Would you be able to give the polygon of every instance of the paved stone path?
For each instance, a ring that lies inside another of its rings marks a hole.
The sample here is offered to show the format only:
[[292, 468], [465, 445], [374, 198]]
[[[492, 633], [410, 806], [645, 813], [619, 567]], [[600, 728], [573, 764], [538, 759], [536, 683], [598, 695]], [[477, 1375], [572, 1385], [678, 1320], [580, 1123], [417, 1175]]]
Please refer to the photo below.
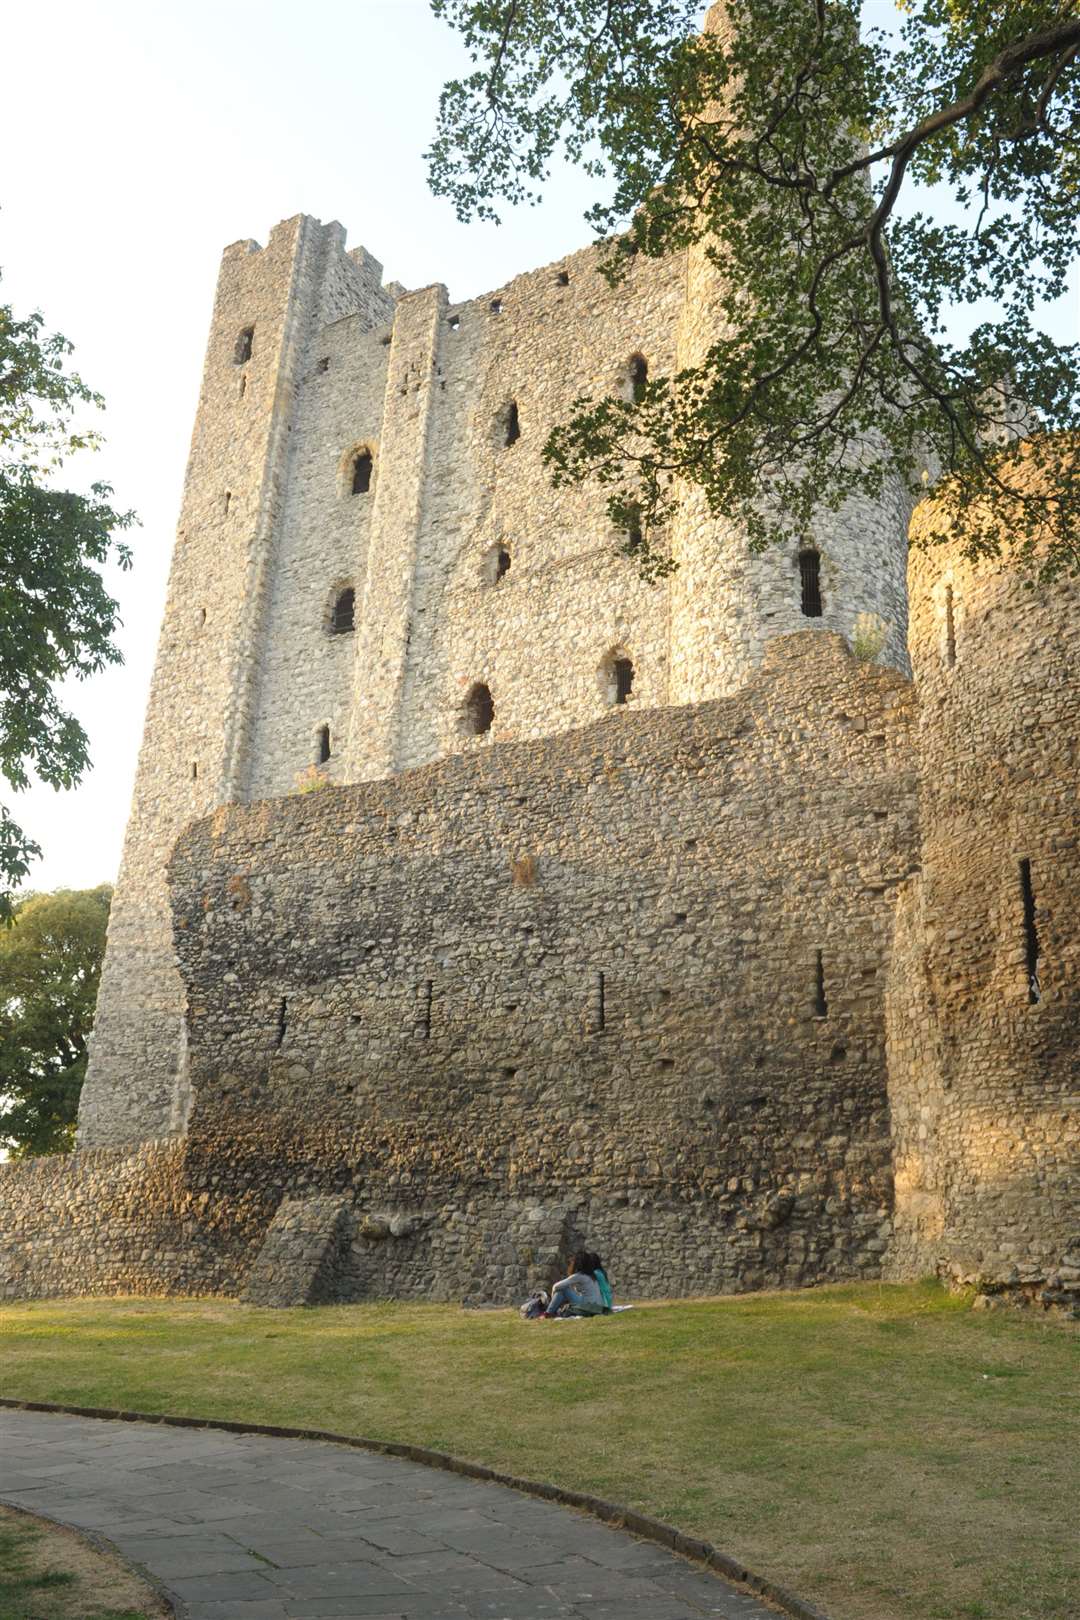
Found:
[[574, 1512], [503, 1487], [324, 1442], [281, 1439], [0, 1409], [0, 1499], [107, 1537], [129, 1561], [153, 1574], [190, 1620], [532, 1620], [587, 1617], [591, 1620], [776, 1620], [776, 1611], [675, 1555]]

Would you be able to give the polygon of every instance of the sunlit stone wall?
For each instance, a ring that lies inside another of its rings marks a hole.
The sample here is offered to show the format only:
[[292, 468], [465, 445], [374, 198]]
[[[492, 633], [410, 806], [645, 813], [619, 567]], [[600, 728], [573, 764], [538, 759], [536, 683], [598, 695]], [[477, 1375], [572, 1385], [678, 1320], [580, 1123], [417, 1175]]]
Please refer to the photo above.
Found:
[[[1029, 590], [1012, 570], [991, 564], [972, 566], [946, 545], [913, 551], [910, 565], [911, 649], [919, 698], [919, 761], [922, 875], [905, 886], [899, 908], [889, 998], [890, 1093], [894, 1138], [897, 1231], [891, 1266], [901, 1274], [941, 1267], [960, 1275], [1034, 1283], [1051, 1272], [1080, 1233], [1080, 656], [1077, 581]], [[931, 507], [916, 514], [915, 540], [929, 527]]]

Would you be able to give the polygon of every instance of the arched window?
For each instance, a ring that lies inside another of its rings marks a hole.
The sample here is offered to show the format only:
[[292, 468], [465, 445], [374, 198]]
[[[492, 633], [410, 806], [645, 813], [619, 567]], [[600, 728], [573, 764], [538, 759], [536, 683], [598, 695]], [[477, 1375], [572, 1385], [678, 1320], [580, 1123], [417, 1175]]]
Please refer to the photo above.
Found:
[[820, 555], [815, 549], [807, 549], [800, 552], [798, 558], [801, 586], [801, 611], [804, 616], [817, 617], [822, 615], [822, 600], [820, 586]]
[[353, 632], [355, 627], [355, 591], [351, 586], [339, 591], [333, 604], [330, 627], [332, 634], [341, 634]]
[[638, 403], [643, 398], [648, 380], [648, 363], [641, 354], [635, 354], [628, 360], [625, 372], [623, 390], [623, 397], [629, 403]]
[[320, 765], [327, 763], [331, 756], [331, 737], [329, 725], [323, 725], [316, 731], [316, 763]]
[[465, 701], [463, 717], [463, 730], [466, 735], [481, 735], [487, 733], [492, 727], [495, 710], [492, 693], [485, 683], [476, 683], [471, 689]]
[[234, 355], [234, 363], [238, 365], [244, 364], [251, 359], [253, 351], [254, 326], [250, 326], [243, 329], [238, 335], [235, 346]]
[[623, 649], [615, 649], [608, 653], [602, 661], [598, 671], [601, 693], [605, 701], [610, 705], [625, 705], [631, 697], [634, 678], [634, 668], [632, 660]]
[[615, 691], [614, 703], [618, 705], [625, 704], [629, 698], [632, 690], [634, 672], [631, 660], [627, 658], [619, 658], [614, 661], [613, 671], [614, 673]]
[[370, 492], [373, 467], [373, 460], [371, 452], [365, 449], [356, 453], [352, 463], [351, 491], [353, 495], [364, 494]]
[[497, 420], [497, 440], [501, 447], [508, 448], [513, 446], [521, 436], [520, 429], [519, 413], [516, 401], [510, 401], [500, 411]]

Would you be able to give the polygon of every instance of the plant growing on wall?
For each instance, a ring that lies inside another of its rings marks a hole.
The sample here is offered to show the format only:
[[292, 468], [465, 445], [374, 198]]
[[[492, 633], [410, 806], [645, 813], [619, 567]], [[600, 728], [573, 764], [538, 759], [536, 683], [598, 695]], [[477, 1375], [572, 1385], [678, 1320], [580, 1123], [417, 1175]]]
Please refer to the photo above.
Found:
[[[808, 543], [816, 515], [858, 495], [877, 499], [898, 472], [916, 488], [946, 473], [928, 541], [954, 535], [969, 557], [1006, 554], [1041, 578], [1080, 571], [1080, 459], [1057, 460], [1052, 434], [1080, 426], [1080, 344], [1056, 344], [1038, 328], [1035, 303], [1063, 294], [1080, 245], [1080, 7], [1075, 0], [900, 0], [900, 32], [860, 29], [860, 0], [728, 0], [725, 30], [698, 36], [703, 6], [683, 0], [432, 0], [433, 10], [462, 34], [477, 68], [444, 88], [430, 166], [433, 189], [452, 200], [460, 217], [496, 219], [498, 202], [537, 201], [559, 148], [595, 178], [600, 197], [588, 217], [607, 245], [602, 272], [614, 282], [633, 276], [635, 255], [656, 257], [700, 244], [715, 270], [708, 343], [697, 361], [671, 377], [650, 377], [633, 398], [578, 399], [571, 418], [554, 429], [544, 451], [556, 485], [594, 479], [607, 490], [609, 513], [646, 578], [671, 571], [664, 526], [683, 490], [698, 487], [713, 514], [740, 523], [752, 549]], [[1038, 422], [1026, 461], [1051, 469], [1049, 498], [1022, 471], [1016, 436]], [[965, 340], [947, 336], [950, 312], [977, 303], [987, 311]]]
[[872, 612], [864, 612], [857, 615], [853, 621], [850, 639], [851, 650], [855, 657], [861, 661], [872, 662], [877, 659], [884, 647], [888, 636], [889, 624], [879, 615]]
[[17, 904], [11, 926], [0, 932], [0, 1146], [19, 1156], [66, 1151], [73, 1143], [78, 1102], [87, 1064], [87, 1037], [92, 1026], [112, 892], [108, 884], [90, 890], [28, 895]]
[[[64, 369], [71, 347], [61, 335], [46, 333], [39, 312], [18, 321], [9, 305], [0, 305], [0, 774], [16, 792], [28, 786], [30, 771], [57, 789], [75, 786], [89, 764], [87, 734], [62, 701], [56, 687], [66, 677], [83, 678], [122, 658], [112, 638], [118, 622], [116, 605], [99, 572], [108, 560], [128, 568], [131, 553], [117, 535], [134, 523], [133, 514], [113, 510], [109, 485], [95, 482], [84, 495], [63, 488], [59, 480], [70, 456], [98, 446], [100, 438], [75, 419], [104, 403], [77, 375]], [[9, 921], [13, 911], [11, 891], [25, 876], [41, 849], [11, 816], [6, 806], [0, 806], [0, 921]]]

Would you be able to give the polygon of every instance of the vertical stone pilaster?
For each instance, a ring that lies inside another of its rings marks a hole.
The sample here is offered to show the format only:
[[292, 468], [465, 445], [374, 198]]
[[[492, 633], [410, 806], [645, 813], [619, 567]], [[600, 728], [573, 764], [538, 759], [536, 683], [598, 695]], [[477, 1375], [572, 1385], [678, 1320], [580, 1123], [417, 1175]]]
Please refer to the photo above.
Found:
[[[358, 602], [353, 708], [346, 769], [349, 780], [374, 779], [392, 774], [398, 766], [403, 688], [410, 645], [417, 552], [428, 472], [428, 450], [432, 410], [438, 390], [438, 356], [447, 299], [445, 287], [437, 285], [405, 295], [397, 304], [387, 378], [373, 517], [364, 578]], [[453, 469], [443, 468], [442, 476], [453, 476]]]

